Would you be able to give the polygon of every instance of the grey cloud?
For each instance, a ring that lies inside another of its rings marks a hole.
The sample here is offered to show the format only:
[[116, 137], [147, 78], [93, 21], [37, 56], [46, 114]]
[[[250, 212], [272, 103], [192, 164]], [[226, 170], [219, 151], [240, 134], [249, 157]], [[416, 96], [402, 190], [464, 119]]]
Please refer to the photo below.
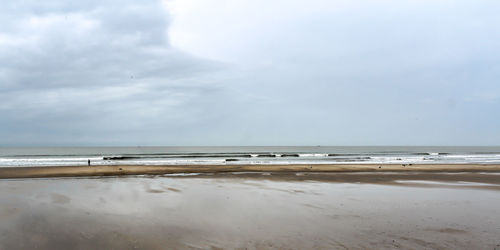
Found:
[[[152, 77], [163, 77], [163, 84], [167, 84], [169, 80], [185, 76], [195, 72], [214, 70], [215, 65], [179, 52], [168, 46], [167, 35], [168, 20], [167, 14], [157, 1], [137, 6], [134, 2], [127, 4], [121, 2], [119, 7], [113, 2], [107, 5], [100, 4], [94, 8], [79, 12], [73, 8], [70, 13], [60, 13], [64, 7], [55, 8], [60, 12], [47, 11], [42, 15], [32, 15], [28, 18], [20, 18], [19, 32], [7, 33], [6, 40], [16, 41], [2, 46], [0, 57], [0, 63], [5, 83], [2, 87], [7, 88], [14, 85], [48, 88], [52, 86], [79, 86], [120, 84], [130, 82], [131, 77], [145, 78]], [[17, 41], [28, 40], [22, 43]]]
[[[248, 46], [234, 50], [237, 63], [233, 64], [211, 61], [180, 51], [169, 44], [168, 33], [171, 18], [159, 1], [25, 1], [21, 3], [10, 2], [0, 9], [0, 90], [0, 145], [323, 145], [452, 144], [495, 144], [500, 138], [500, 120], [494, 116], [500, 109], [499, 87], [497, 83], [500, 73], [498, 65], [500, 48], [495, 42], [500, 39], [495, 25], [498, 20], [490, 10], [497, 6], [495, 2], [472, 4], [461, 1], [453, 11], [448, 10], [448, 4], [422, 3], [419, 9], [392, 1], [381, 4], [377, 1], [366, 8], [327, 10], [284, 22], [272, 23], [256, 31], [248, 30]], [[230, 42], [233, 34], [227, 34], [226, 42]]]
[[[159, 1], [136, 2], [132, 1], [124, 2], [104, 1], [69, 4], [59, 1], [40, 2], [36, 1], [18, 5], [12, 4], [1, 11], [3, 18], [11, 14], [10, 26], [0, 30], [0, 69], [0, 129], [1, 144], [37, 145], [44, 144], [119, 144], [124, 141], [130, 142], [141, 141], [143, 131], [153, 138], [148, 142], [160, 144], [168, 136], [160, 135], [161, 140], [152, 135], [168, 129], [178, 128], [193, 121], [193, 118], [217, 103], [207, 95], [223, 96], [220, 85], [213, 76], [223, 68], [223, 64], [197, 58], [172, 48], [168, 43], [167, 32], [169, 17]], [[198, 100], [204, 96], [209, 102]]]

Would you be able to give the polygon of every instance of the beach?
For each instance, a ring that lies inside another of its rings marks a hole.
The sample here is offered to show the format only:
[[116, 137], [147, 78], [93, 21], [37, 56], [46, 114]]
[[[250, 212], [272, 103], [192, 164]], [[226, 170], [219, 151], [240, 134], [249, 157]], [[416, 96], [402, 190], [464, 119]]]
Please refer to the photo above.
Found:
[[395, 171], [400, 172], [410, 172], [414, 171], [425, 172], [459, 172], [463, 171], [470, 172], [491, 171], [495, 172], [500, 170], [500, 164], [257, 164], [247, 165], [237, 164], [233, 165], [229, 164], [223, 165], [114, 165], [82, 166], [52, 166], [30, 167], [0, 167], [0, 178], [23, 178], [46, 177], [65, 177], [88, 176], [103, 176], [126, 175], [149, 174], [201, 173], [245, 172], [391, 172]]
[[500, 213], [500, 148], [431, 148], [357, 147], [353, 148], [325, 147], [179, 148], [128, 148], [6, 148], [0, 154], [0, 249], [500, 249]]
[[232, 172], [127, 176], [2, 179], [0, 186], [0, 249], [251, 249], [498, 249], [500, 245], [500, 213], [500, 175], [496, 172], [422, 172], [408, 171], [390, 172], [262, 172]]

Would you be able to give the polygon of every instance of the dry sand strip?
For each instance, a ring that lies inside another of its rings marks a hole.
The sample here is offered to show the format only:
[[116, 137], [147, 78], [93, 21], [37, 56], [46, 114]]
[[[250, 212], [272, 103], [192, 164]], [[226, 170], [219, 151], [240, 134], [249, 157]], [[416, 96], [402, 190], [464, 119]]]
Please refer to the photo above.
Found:
[[418, 172], [422, 171], [437, 172], [500, 172], [500, 164], [404, 164], [311, 164], [270, 165], [173, 165], [153, 166], [147, 165], [97, 166], [76, 166], [30, 167], [0, 167], [0, 178], [27, 178], [60, 177], [95, 176], [107, 176], [130, 175], [149, 174], [153, 175], [158, 174], [187, 173], [212, 173], [235, 172], [384, 172], [413, 171]]

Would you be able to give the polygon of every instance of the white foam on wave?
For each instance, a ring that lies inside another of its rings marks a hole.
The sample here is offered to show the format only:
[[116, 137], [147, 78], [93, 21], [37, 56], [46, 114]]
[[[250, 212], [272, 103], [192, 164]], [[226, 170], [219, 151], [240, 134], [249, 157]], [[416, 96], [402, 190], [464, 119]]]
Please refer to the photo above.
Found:
[[102, 157], [45, 157], [43, 158], [0, 158], [0, 162], [74, 162], [92, 160], [102, 160]]
[[226, 163], [226, 159], [167, 159], [163, 160], [153, 159], [140, 159], [142, 160], [124, 161], [119, 161], [121, 164], [126, 165], [130, 165], [134, 164], [143, 165], [141, 164], [148, 165], [192, 165], [190, 164], [197, 165], [222, 165]]
[[302, 153], [304, 154], [299, 154], [299, 157], [328, 157], [328, 154], [322, 153]]
[[369, 163], [394, 163], [399, 164], [399, 163], [403, 164], [412, 163], [423, 163], [427, 162], [432, 159], [426, 159], [425, 157], [417, 156], [396, 157], [390, 156], [392, 157], [382, 156], [372, 156], [370, 160], [364, 162]]
[[199, 173], [174, 173], [172, 174], [165, 174], [162, 176], [170, 176], [174, 177], [179, 176], [196, 176], [201, 174]]
[[[427, 155], [401, 155], [393, 154], [389, 155], [371, 154], [362, 154], [358, 155], [354, 154], [330, 156], [326, 153], [286, 153], [280, 152], [279, 154], [271, 153], [259, 153], [245, 154], [253, 157], [243, 157], [231, 156], [231, 160], [227, 160], [226, 157], [205, 158], [201, 157], [185, 158], [136, 158], [113, 160], [103, 160], [102, 156], [66, 156], [42, 157], [38, 156], [30, 157], [0, 157], [0, 167], [20, 167], [57, 166], [80, 166], [87, 165], [87, 161], [91, 159], [91, 165], [223, 165], [262, 164], [426, 164], [445, 163], [494, 164], [500, 164], [500, 154], [496, 153], [468, 154], [463, 153], [459, 154], [441, 154], [432, 152]], [[298, 157], [285, 157], [288, 155], [300, 156]]]

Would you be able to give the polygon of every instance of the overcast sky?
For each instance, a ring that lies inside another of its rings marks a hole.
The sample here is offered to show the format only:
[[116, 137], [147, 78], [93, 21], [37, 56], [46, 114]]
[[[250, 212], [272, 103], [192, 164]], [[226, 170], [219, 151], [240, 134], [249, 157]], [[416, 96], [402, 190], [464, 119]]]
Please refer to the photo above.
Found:
[[500, 1], [440, 0], [376, 0], [372, 1], [350, 0], [178, 0], [156, 1], [36, 1], [7, 1], [0, 9], [0, 146], [105, 145], [441, 145], [500, 145]]

